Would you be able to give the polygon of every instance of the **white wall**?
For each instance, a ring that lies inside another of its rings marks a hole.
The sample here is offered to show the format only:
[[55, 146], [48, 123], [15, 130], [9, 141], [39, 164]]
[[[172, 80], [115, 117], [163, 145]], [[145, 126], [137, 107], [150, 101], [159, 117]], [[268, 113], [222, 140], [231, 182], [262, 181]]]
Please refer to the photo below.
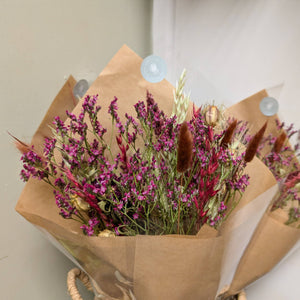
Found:
[[278, 100], [280, 105], [280, 115], [285, 118], [287, 122], [294, 122], [300, 127], [298, 102], [300, 94], [299, 86], [300, 82], [300, 17], [300, 1], [294, 0], [181, 0], [154, 0], [153, 15], [153, 51], [164, 58], [172, 71], [168, 73], [168, 78], [173, 84], [179, 76], [183, 68], [187, 68], [187, 88], [191, 89], [192, 99], [199, 105], [204, 102], [214, 100], [218, 103], [224, 103], [229, 106], [265, 88], [284, 83], [284, 87]]
[[[68, 270], [74, 266], [59, 252], [31, 225], [15, 212], [14, 208], [23, 186], [19, 178], [20, 164], [19, 155], [15, 150], [6, 131], [7, 130], [24, 140], [29, 141], [51, 102], [69, 74], [73, 74], [76, 79], [86, 78], [90, 80], [94, 79], [120, 47], [125, 43], [143, 57], [151, 54], [151, 41], [150, 37], [152, 0], [146, 0], [35, 0], [0, 0], [0, 97], [1, 105], [0, 116], [1, 158], [0, 186], [1, 190], [0, 229], [0, 298], [9, 300], [24, 299], [36, 300], [69, 299], [65, 282]], [[84, 299], [92, 299], [91, 295], [85, 294]]]

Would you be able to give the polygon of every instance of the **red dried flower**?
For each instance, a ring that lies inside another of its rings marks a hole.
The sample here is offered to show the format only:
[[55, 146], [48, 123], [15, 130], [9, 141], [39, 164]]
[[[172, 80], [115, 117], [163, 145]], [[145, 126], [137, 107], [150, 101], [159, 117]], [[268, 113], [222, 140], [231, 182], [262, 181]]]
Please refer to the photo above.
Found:
[[300, 182], [300, 170], [298, 170], [294, 172], [289, 174], [284, 184], [286, 188], [289, 188], [287, 189], [293, 188], [296, 184]]
[[13, 135], [11, 133], [7, 132], [14, 140], [15, 147], [18, 149], [21, 154], [24, 154], [30, 151], [31, 149], [31, 147], [17, 138]]

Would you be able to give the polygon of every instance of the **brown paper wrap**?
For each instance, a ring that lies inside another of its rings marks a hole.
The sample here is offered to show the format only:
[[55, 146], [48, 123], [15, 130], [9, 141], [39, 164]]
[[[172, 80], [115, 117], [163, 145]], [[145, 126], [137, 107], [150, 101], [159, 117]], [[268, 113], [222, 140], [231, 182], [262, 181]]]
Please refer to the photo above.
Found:
[[[257, 158], [247, 167], [247, 171], [250, 175], [252, 187], [243, 197], [237, 210], [233, 213], [219, 233], [204, 226], [197, 236], [146, 236], [124, 237], [87, 237], [83, 235], [78, 223], [60, 218], [51, 187], [41, 181], [31, 180], [25, 185], [16, 207], [17, 211], [29, 221], [41, 228], [62, 251], [67, 250], [78, 265], [84, 269], [93, 279], [99, 291], [109, 299], [127, 299], [150, 300], [214, 299], [225, 283], [234, 276], [236, 268], [246, 248], [251, 257], [250, 245], [256, 244], [253, 234], [266, 208], [273, 197], [275, 180], [267, 168]], [[162, 110], [167, 114], [171, 113], [173, 103], [172, 86], [165, 80], [155, 84], [145, 81], [140, 73], [141, 58], [124, 45], [113, 58], [88, 91], [87, 95], [99, 94], [99, 103], [102, 107], [100, 119], [105, 128], [111, 127], [107, 118], [107, 107], [115, 95], [119, 98], [119, 111], [120, 116], [127, 112], [134, 115], [132, 106], [139, 100], [145, 99], [146, 91], [150, 91]], [[69, 79], [52, 104], [43, 121], [33, 138], [33, 143], [37, 149], [42, 146], [42, 138], [50, 134], [48, 125], [51, 125], [53, 116], [62, 115], [66, 109], [70, 110], [75, 106], [70, 87], [75, 85], [73, 78]], [[244, 237], [243, 245], [239, 246], [235, 260], [231, 262], [229, 253], [234, 253], [230, 249], [240, 235]], [[244, 112], [246, 117], [249, 112], [247, 107], [237, 105], [234, 112]], [[284, 248], [289, 249], [292, 245], [294, 240], [288, 240]], [[76, 114], [80, 109], [80, 103], [72, 110]], [[272, 262], [276, 263], [283, 257], [279, 255]], [[259, 214], [255, 214], [257, 207], [261, 208]], [[278, 253], [284, 255], [286, 251], [278, 251]]]
[[[246, 286], [253, 282], [268, 272], [281, 261], [284, 256], [289, 252], [300, 238], [300, 230], [284, 224], [288, 218], [287, 212], [280, 209], [272, 212], [268, 209], [257, 227], [252, 238], [245, 251], [240, 261], [229, 289], [227, 295], [233, 295], [240, 291]], [[227, 113], [234, 116], [239, 119], [248, 121], [251, 126], [251, 131], [256, 133], [266, 120], [268, 123], [266, 134], [271, 134], [278, 137], [278, 131], [275, 122], [277, 115], [270, 117], [264, 116], [259, 109], [259, 102], [268, 95], [264, 90], [238, 103], [227, 110]], [[250, 183], [250, 188], [246, 192], [252, 192], [253, 188]], [[268, 251], [271, 244], [272, 246], [272, 252]], [[265, 153], [270, 149], [264, 149]], [[239, 207], [245, 203], [241, 203]]]
[[50, 127], [53, 123], [55, 117], [58, 116], [63, 120], [65, 120], [67, 116], [66, 115], [65, 110], [72, 111], [78, 102], [75, 98], [72, 92], [75, 85], [76, 81], [71, 75], [69, 77], [64, 85], [61, 89], [58, 94], [53, 101], [41, 123], [36, 132], [32, 140], [32, 144], [38, 148], [35, 150], [42, 152], [43, 149], [39, 149], [38, 147], [43, 145], [45, 137], [51, 137], [52, 133]]
[[[253, 282], [268, 272], [287, 254], [300, 238], [300, 230], [290, 226], [284, 225], [283, 221], [287, 213], [279, 209], [273, 212], [268, 211], [262, 219], [241, 259], [232, 282], [227, 295], [233, 295], [242, 290], [246, 286]], [[272, 249], [270, 252], [270, 246]]]

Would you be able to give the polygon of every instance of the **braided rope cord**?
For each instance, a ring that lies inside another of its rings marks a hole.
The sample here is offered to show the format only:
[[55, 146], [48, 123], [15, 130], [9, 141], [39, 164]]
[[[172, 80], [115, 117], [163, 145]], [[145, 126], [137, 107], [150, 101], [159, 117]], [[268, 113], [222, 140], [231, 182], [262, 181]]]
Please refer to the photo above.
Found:
[[[90, 282], [89, 278], [86, 273], [77, 268], [73, 268], [68, 272], [67, 281], [68, 290], [72, 300], [83, 300], [78, 290], [76, 283], [76, 279], [79, 279], [88, 290], [91, 291], [93, 290], [92, 286]], [[237, 300], [246, 300], [246, 295], [244, 291], [242, 291], [236, 296]]]
[[83, 300], [78, 290], [76, 283], [76, 279], [79, 279], [88, 290], [92, 291], [93, 289], [88, 277], [86, 273], [77, 268], [73, 268], [68, 272], [67, 281], [68, 291], [72, 299], [73, 300]]
[[245, 291], [241, 291], [238, 295], [238, 300], [248, 300], [246, 299], [246, 295]]

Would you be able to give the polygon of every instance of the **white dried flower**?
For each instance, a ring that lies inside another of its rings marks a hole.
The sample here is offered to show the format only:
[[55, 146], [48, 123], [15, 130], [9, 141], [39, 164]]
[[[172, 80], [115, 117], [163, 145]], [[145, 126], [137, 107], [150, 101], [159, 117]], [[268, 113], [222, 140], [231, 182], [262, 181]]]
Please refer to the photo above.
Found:
[[183, 70], [178, 82], [176, 84], [176, 88], [174, 92], [173, 93], [174, 100], [173, 107], [172, 116], [176, 115], [178, 123], [182, 123], [185, 121], [190, 101], [190, 94], [186, 95], [183, 91], [186, 79], [185, 80], [186, 74], [186, 70]]
[[98, 234], [98, 237], [114, 237], [116, 236], [115, 233], [107, 229], [106, 229], [102, 231]]

